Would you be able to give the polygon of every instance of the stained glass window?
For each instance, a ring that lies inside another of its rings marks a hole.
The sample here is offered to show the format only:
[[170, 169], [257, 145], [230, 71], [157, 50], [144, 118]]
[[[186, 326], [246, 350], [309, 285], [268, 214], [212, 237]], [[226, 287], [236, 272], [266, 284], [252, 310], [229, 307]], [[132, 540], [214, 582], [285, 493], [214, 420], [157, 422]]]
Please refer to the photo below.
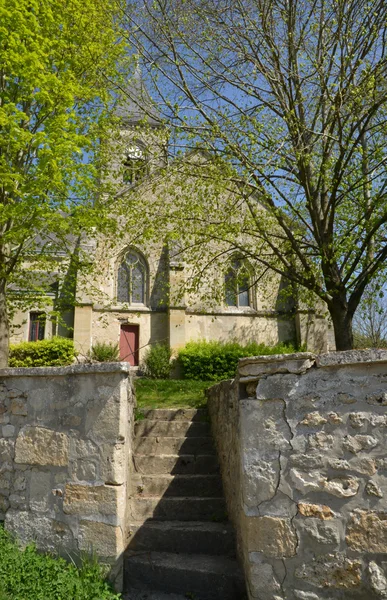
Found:
[[241, 259], [232, 259], [232, 261], [225, 275], [225, 301], [227, 306], [234, 307], [250, 307], [250, 298], [249, 296], [250, 280], [248, 271]]
[[134, 250], [130, 250], [124, 257], [118, 269], [117, 280], [117, 301], [132, 304], [146, 304], [146, 280], [147, 270], [145, 261], [141, 255]]

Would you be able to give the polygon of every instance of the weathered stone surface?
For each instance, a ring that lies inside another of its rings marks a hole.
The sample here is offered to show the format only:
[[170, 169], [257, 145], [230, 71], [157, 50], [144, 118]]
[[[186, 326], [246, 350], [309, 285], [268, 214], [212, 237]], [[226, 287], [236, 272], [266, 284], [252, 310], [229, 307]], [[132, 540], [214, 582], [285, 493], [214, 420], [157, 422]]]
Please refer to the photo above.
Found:
[[272, 600], [274, 600], [276, 594], [282, 590], [279, 582], [275, 575], [272, 565], [263, 561], [261, 562], [252, 564], [250, 568], [250, 587], [253, 598]]
[[357, 402], [357, 398], [353, 395], [348, 393], [342, 392], [338, 392], [335, 397], [336, 403], [343, 404], [353, 404]]
[[245, 476], [242, 491], [245, 505], [249, 507], [256, 506], [262, 502], [273, 498], [275, 494], [279, 481], [279, 469], [280, 471], [279, 459], [272, 461], [259, 460], [259, 453], [252, 451], [244, 455], [244, 470]]
[[51, 473], [33, 470], [31, 474], [30, 483], [30, 509], [37, 512], [45, 512], [48, 508], [52, 493]]
[[383, 498], [383, 494], [381, 489], [375, 481], [370, 480], [365, 486], [365, 490], [368, 495], [375, 496], [379, 498]]
[[325, 464], [325, 459], [321, 456], [317, 455], [305, 454], [296, 454], [294, 453], [289, 456], [289, 466], [297, 468], [303, 470], [314, 470], [322, 468]]
[[265, 517], [252, 517], [246, 518], [246, 531], [248, 538], [248, 552], [262, 552], [265, 556], [279, 558], [295, 556], [297, 544], [297, 537], [290, 520], [281, 518], [264, 516]]
[[387, 362], [387, 351], [378, 349], [368, 349], [366, 350], [351, 350], [322, 354], [316, 357], [316, 365], [321, 368], [326, 367], [336, 367], [340, 365], [350, 365], [382, 361], [383, 362]]
[[352, 516], [347, 528], [346, 539], [347, 545], [353, 550], [376, 553], [383, 553], [387, 552], [387, 513], [385, 512], [358, 510]]
[[379, 598], [383, 599], [387, 599], [387, 581], [386, 576], [382, 568], [375, 562], [371, 561], [368, 566], [369, 577], [371, 585], [372, 590], [376, 593]]
[[13, 459], [14, 451], [14, 447], [15, 443], [14, 440], [7, 439], [1, 438], [0, 441], [0, 465], [1, 465], [12, 460]]
[[300, 423], [300, 425], [302, 425], [312, 427], [317, 427], [326, 424], [328, 421], [328, 419], [322, 416], [318, 411], [313, 411], [315, 412], [308, 413]]
[[331, 494], [342, 498], [354, 496], [357, 494], [359, 487], [359, 481], [353, 478], [347, 477], [342, 477], [325, 481], [323, 486], [325, 491]]
[[9, 507], [9, 501], [7, 497], [0, 495], [0, 513], [5, 513]]
[[299, 600], [320, 600], [316, 593], [299, 590], [294, 590], [294, 594], [296, 599]]
[[319, 433], [312, 434], [308, 436], [308, 444], [310, 449], [329, 450], [333, 447], [334, 440], [333, 436], [324, 432], [317, 432]]
[[121, 486], [91, 485], [85, 485], [73, 483], [68, 483], [65, 487], [64, 494], [63, 511], [67, 514], [94, 515], [114, 515], [123, 513], [123, 491]]
[[308, 503], [304, 503], [300, 502], [298, 505], [298, 509], [301, 514], [306, 517], [316, 517], [322, 520], [326, 520], [334, 518], [334, 513], [330, 507], [325, 505], [316, 504]]
[[378, 445], [378, 441], [375, 437], [368, 435], [354, 435], [356, 436], [347, 435], [343, 442], [343, 448], [348, 451], [352, 453], [356, 454], [361, 451], [366, 450], [370, 450], [374, 448]]
[[259, 505], [259, 513], [266, 516], [271, 516], [287, 518], [293, 518], [297, 513], [297, 503], [290, 498], [290, 497], [278, 490], [274, 497], [267, 501], [263, 502]]
[[123, 535], [120, 527], [114, 526], [99, 522], [91, 521], [80, 521], [78, 543], [80, 551], [95, 552], [100, 558], [110, 558], [119, 556], [124, 551]]
[[381, 390], [372, 394], [366, 395], [366, 402], [369, 404], [379, 406], [386, 406], [387, 404], [387, 394], [386, 390]]
[[336, 546], [340, 543], [340, 535], [338, 525], [337, 523], [323, 521], [317, 518], [309, 518], [307, 519], [297, 520], [296, 525], [300, 536], [307, 536], [315, 543], [327, 545]]
[[[284, 451], [290, 449], [291, 431], [283, 416], [284, 404], [283, 400], [269, 400], [264, 402], [255, 400], [245, 400], [241, 402], [243, 408], [240, 419], [241, 434], [245, 440], [244, 444], [247, 456], [251, 451], [256, 452], [256, 448], [259, 448], [260, 456], [262, 460], [274, 460], [278, 459], [278, 450]], [[257, 411], [257, 401], [259, 404], [259, 411]]]
[[259, 376], [265, 374], [288, 373], [297, 374], [304, 373], [313, 366], [315, 359], [315, 355], [308, 353], [295, 353], [297, 354], [262, 356], [245, 358], [239, 360], [239, 373], [241, 377], [250, 376]]
[[337, 425], [342, 423], [343, 421], [342, 417], [336, 412], [329, 412], [327, 416], [328, 420], [329, 423], [333, 425]]
[[62, 522], [46, 517], [48, 516], [34, 514], [28, 511], [10, 509], [6, 514], [5, 523], [6, 529], [10, 531], [24, 544], [30, 541], [34, 541], [40, 549], [55, 552], [70, 552], [76, 549], [76, 545], [71, 531], [68, 525]]
[[29, 464], [61, 466], [67, 466], [68, 462], [69, 440], [66, 434], [40, 427], [27, 426], [20, 431], [16, 440], [15, 457], [15, 462], [19, 464]]
[[27, 404], [25, 400], [21, 398], [14, 398], [10, 403], [10, 405], [9, 409], [11, 413], [12, 414], [20, 416], [25, 416], [28, 414], [27, 411]]
[[4, 438], [9, 438], [14, 436], [15, 434], [15, 428], [13, 425], [9, 424], [5, 425], [3, 425], [2, 430], [2, 434]]
[[347, 589], [355, 588], [361, 584], [361, 561], [349, 559], [342, 554], [336, 553], [318, 556], [315, 560], [304, 564], [300, 567], [296, 569], [295, 574], [297, 578], [305, 580], [312, 585], [320, 588]]
[[306, 472], [302, 472], [296, 469], [292, 469], [290, 472], [290, 477], [292, 481], [295, 488], [301, 492], [305, 494], [312, 491], [316, 491], [321, 490], [324, 482], [324, 479], [320, 472], [316, 471]]

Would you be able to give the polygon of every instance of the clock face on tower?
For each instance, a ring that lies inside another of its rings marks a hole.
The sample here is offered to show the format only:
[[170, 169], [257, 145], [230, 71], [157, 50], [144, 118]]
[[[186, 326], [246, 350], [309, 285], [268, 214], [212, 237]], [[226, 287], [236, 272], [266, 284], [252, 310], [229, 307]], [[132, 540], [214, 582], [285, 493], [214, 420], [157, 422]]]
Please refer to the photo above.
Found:
[[144, 152], [139, 146], [135, 145], [128, 147], [126, 154], [127, 159], [131, 159], [134, 160], [139, 159], [143, 159], [144, 157]]

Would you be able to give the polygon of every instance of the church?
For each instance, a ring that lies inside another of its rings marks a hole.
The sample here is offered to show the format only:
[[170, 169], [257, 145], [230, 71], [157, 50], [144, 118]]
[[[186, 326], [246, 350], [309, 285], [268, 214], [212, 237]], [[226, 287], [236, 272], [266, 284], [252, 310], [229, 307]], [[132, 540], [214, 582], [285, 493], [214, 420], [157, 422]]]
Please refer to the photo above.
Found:
[[[50, 290], [47, 310], [31, 305], [29, 310], [16, 312], [13, 321], [11, 343], [49, 338], [53, 335], [72, 337], [80, 358], [86, 357], [94, 343], [105, 342], [119, 345], [121, 359], [133, 366], [138, 366], [150, 344], [167, 343], [174, 352], [190, 341], [209, 340], [246, 342], [254, 341], [268, 345], [284, 342], [302, 345], [311, 351], [324, 352], [334, 349], [333, 333], [323, 311], [300, 306], [293, 298], [281, 298], [281, 291], [286, 284], [279, 276], [274, 276], [269, 286], [263, 286], [256, 282], [252, 265], [240, 254], [231, 254], [221, 273], [215, 273], [222, 293], [213, 301], [205, 301], [184, 292], [184, 283], [190, 272], [190, 267], [176, 244], [166, 244], [164, 238], [147, 243], [133, 235], [133, 227], [121, 221], [122, 235], [116, 240], [100, 239], [87, 250], [95, 264], [93, 281], [80, 279], [75, 289], [76, 301], [73, 307], [67, 307], [58, 325], [49, 318], [50, 303], [55, 304], [55, 285]], [[116, 111], [120, 126], [120, 139], [119, 150], [112, 151], [112, 171], [119, 180], [117, 198], [124, 199], [135, 190], [144, 203], [151, 203], [161, 191], [160, 169], [168, 173], [167, 152], [168, 136], [144, 86], [141, 77], [137, 75], [131, 94]], [[190, 193], [194, 196], [197, 192], [193, 178]]]

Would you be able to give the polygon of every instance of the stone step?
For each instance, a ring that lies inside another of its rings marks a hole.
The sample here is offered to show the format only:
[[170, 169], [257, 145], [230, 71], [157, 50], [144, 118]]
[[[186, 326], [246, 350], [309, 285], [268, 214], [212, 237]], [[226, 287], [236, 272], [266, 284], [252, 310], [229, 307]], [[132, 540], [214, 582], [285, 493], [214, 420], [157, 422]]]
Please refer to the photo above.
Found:
[[243, 600], [245, 593], [242, 575], [236, 561], [228, 558], [205, 555], [175, 554], [151, 552], [146, 553], [142, 552], [125, 558], [125, 589], [129, 590], [144, 583], [153, 589], [158, 589], [163, 592], [179, 593], [198, 600]]
[[208, 412], [206, 409], [192, 409], [188, 408], [168, 409], [151, 409], [143, 408], [141, 413], [145, 419], [155, 420], [178, 421], [192, 421], [207, 422], [209, 421]]
[[142, 524], [131, 523], [130, 527], [129, 550], [134, 551], [146, 551], [150, 549], [157, 552], [165, 552], [195, 554], [203, 554], [235, 556], [235, 538], [233, 529], [228, 523], [198, 522], [160, 521], [148, 521]]
[[160, 498], [141, 496], [132, 496], [130, 504], [130, 513], [129, 518], [130, 522], [143, 522], [148, 519], [152, 519], [160, 521], [202, 521], [221, 522], [227, 520], [226, 508], [223, 498], [183, 497], [164, 497]]
[[135, 436], [155, 436], [178, 437], [211, 437], [210, 423], [206, 422], [176, 421], [143, 419], [145, 420], [135, 421]]
[[135, 454], [133, 457], [134, 468], [135, 472], [142, 474], [161, 474], [165, 473], [172, 474], [211, 474], [219, 472], [219, 466], [217, 458], [215, 455], [159, 455], [145, 455]]
[[189, 475], [171, 475], [167, 474], [159, 475], [141, 475], [135, 474], [132, 479], [132, 489], [139, 494], [146, 496], [153, 496], [186, 497], [190, 496], [203, 497], [222, 497], [223, 493], [221, 476], [219, 474]]
[[149, 436], [136, 436], [134, 440], [134, 452], [141, 454], [216, 454], [212, 437], [181, 437]]

